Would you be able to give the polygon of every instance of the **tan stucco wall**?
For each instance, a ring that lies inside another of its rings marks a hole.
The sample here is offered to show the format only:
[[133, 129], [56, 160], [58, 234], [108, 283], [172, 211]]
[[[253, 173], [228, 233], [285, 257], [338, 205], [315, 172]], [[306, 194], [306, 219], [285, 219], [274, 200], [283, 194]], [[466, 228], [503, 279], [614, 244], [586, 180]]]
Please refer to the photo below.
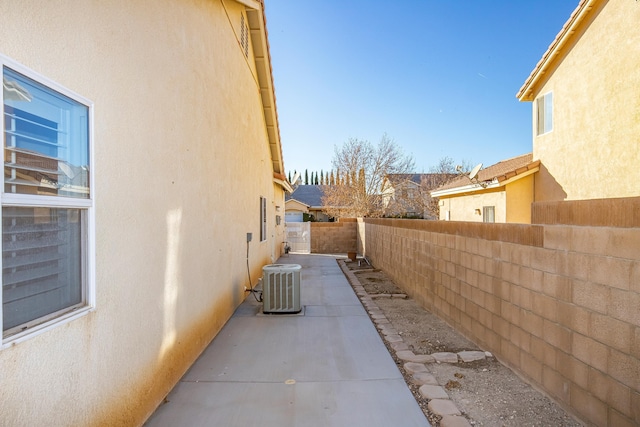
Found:
[[[15, 426], [50, 425], [139, 425], [150, 414], [245, 297], [244, 286], [248, 284], [246, 261], [246, 232], [254, 233], [249, 252], [252, 278], [258, 277], [262, 265], [273, 261], [281, 251], [282, 229], [275, 226], [275, 205], [285, 205], [281, 194], [277, 194], [272, 179], [272, 168], [259, 93], [252, 63], [242, 53], [231, 25], [238, 26], [243, 7], [232, 1], [188, 1], [116, 0], [98, 1], [0, 1], [0, 53], [95, 102], [94, 142], [96, 180], [92, 184], [96, 213], [96, 310], [89, 315], [0, 351], [0, 424]], [[268, 198], [268, 240], [260, 243], [259, 196]]]
[[295, 200], [289, 200], [287, 201], [286, 202], [286, 211], [289, 212], [301, 212], [305, 213], [309, 211], [307, 205]]
[[[506, 222], [506, 194], [503, 188], [496, 190], [488, 190], [484, 192], [469, 195], [446, 198], [441, 198], [440, 201], [444, 203], [440, 207], [440, 220], [446, 220], [446, 211], [450, 211], [448, 220], [456, 221], [483, 222], [483, 206], [495, 206], [495, 222]], [[475, 213], [478, 208], [481, 214]]]
[[506, 194], [506, 223], [531, 223], [531, 205], [533, 201], [534, 193], [534, 175], [530, 175], [519, 179], [505, 186]]
[[566, 56], [544, 85], [535, 93], [535, 97], [553, 91], [553, 131], [542, 136], [535, 137], [535, 101], [533, 105], [533, 155], [543, 163], [536, 180], [536, 201], [631, 197], [640, 195], [640, 88], [638, 84], [640, 77], [640, 3], [626, 0], [609, 0], [593, 20], [582, 36], [571, 49], [565, 48], [560, 54]]

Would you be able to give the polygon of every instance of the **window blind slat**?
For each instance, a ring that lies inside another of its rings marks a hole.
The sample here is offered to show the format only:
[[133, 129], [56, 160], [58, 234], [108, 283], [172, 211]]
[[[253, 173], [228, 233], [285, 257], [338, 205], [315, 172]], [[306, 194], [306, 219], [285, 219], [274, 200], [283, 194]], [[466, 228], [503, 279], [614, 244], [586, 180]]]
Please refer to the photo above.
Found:
[[[53, 268], [46, 266], [48, 267], [35, 268], [31, 268], [27, 270], [19, 270], [19, 271], [7, 274], [3, 282], [3, 288], [13, 288], [30, 285], [29, 282], [49, 277], [53, 277], [55, 286], [59, 285], [59, 281], [56, 279], [58, 274], [66, 272], [66, 270], [61, 267]], [[5, 273], [6, 269], [3, 269], [3, 276]]]

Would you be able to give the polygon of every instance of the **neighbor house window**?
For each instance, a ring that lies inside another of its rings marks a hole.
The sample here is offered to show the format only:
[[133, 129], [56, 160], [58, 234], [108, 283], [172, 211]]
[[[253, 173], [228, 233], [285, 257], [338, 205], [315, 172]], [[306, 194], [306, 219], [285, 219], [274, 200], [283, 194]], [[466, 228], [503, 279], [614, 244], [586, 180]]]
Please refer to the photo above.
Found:
[[550, 92], [536, 99], [536, 110], [537, 114], [536, 118], [537, 128], [537, 135], [541, 135], [552, 131], [553, 127], [553, 100], [552, 93]]
[[3, 339], [12, 339], [29, 334], [61, 321], [71, 319], [84, 312], [92, 305], [93, 291], [90, 284], [92, 212], [90, 145], [91, 108], [90, 102], [0, 55], [3, 78], [2, 98], [4, 147], [4, 184], [1, 196], [2, 224], [2, 322]]
[[495, 221], [495, 207], [493, 206], [484, 206], [483, 209], [483, 222], [492, 223], [496, 222]]
[[266, 198], [262, 197], [260, 197], [260, 241], [265, 241], [267, 238], [267, 225], [266, 204]]

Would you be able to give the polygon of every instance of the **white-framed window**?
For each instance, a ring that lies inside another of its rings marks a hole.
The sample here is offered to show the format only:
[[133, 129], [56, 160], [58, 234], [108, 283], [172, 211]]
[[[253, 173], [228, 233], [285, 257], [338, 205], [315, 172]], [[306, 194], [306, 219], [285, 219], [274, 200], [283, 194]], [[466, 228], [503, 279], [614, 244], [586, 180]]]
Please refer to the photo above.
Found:
[[490, 223], [494, 223], [495, 221], [495, 206], [484, 206], [483, 209], [483, 222]]
[[93, 268], [94, 244], [92, 177], [92, 102], [68, 90], [10, 59], [0, 55], [3, 82], [2, 101], [2, 132], [4, 139], [4, 183], [0, 197], [0, 206], [2, 217], [2, 275], [0, 321], [3, 333], [2, 343], [15, 342], [86, 313], [95, 305]]
[[553, 127], [553, 98], [552, 91], [546, 94], [541, 96], [536, 99], [536, 121], [537, 131], [536, 135], [541, 135], [552, 131]]
[[266, 198], [261, 196], [260, 199], [260, 242], [267, 240], [267, 219]]

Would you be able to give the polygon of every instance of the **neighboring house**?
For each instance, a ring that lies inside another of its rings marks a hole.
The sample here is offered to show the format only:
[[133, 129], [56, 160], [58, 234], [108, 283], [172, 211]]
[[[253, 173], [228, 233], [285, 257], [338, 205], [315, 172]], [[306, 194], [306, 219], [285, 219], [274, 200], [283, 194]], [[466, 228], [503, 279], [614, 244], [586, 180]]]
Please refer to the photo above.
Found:
[[[533, 154], [502, 162], [480, 172], [478, 180], [489, 184], [484, 188], [463, 177], [431, 193], [440, 199], [441, 219], [472, 221], [530, 222], [531, 202], [640, 197], [640, 144], [637, 139], [640, 134], [640, 99], [638, 85], [640, 78], [640, 3], [624, 0], [582, 0], [517, 94], [519, 100], [532, 102]], [[501, 169], [511, 169], [512, 176]]]
[[284, 224], [277, 224], [278, 208], [284, 206], [284, 190], [291, 190], [284, 174], [263, 3], [255, 0], [189, 1], [114, 0], [95, 2], [74, 1], [60, 2], [25, 1], [0, 4], [0, 59], [3, 77], [2, 99], [5, 178], [2, 195], [2, 341], [0, 347], [0, 412], [3, 425], [142, 425], [246, 297], [245, 286], [258, 276], [263, 265], [277, 261], [283, 248]]
[[631, 197], [640, 196], [640, 45], [640, 2], [627, 0], [582, 0], [517, 94], [519, 100], [533, 102], [533, 158], [542, 162], [535, 180], [535, 201], [550, 201]]
[[432, 197], [439, 197], [440, 215], [440, 220], [471, 221], [476, 222], [531, 223], [531, 205], [534, 195], [534, 174], [539, 170], [540, 162], [532, 160], [532, 153], [502, 161], [479, 171], [472, 181], [466, 174], [459, 177], [431, 192]]
[[303, 222], [304, 218], [304, 214], [306, 214], [315, 221], [326, 222], [331, 219], [323, 212], [322, 196], [323, 198], [323, 190], [327, 185], [298, 185], [293, 192], [285, 195], [285, 218], [287, 222]]
[[425, 174], [390, 174], [385, 177], [383, 182], [381, 195], [386, 216], [413, 217], [428, 219], [437, 219], [436, 210], [432, 208], [432, 199], [429, 193], [455, 177], [456, 175], [441, 173], [429, 173]]

